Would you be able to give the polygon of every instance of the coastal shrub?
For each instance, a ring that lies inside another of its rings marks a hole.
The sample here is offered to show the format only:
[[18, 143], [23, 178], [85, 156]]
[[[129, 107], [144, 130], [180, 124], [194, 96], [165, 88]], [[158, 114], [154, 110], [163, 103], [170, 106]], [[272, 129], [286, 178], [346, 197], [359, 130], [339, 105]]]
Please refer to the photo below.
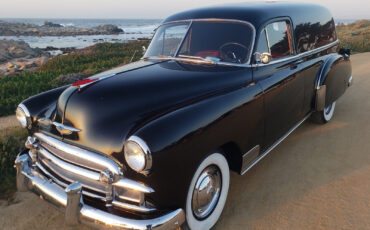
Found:
[[5, 198], [10, 193], [15, 192], [15, 179], [16, 171], [14, 167], [14, 161], [18, 153], [24, 149], [24, 141], [27, 135], [27, 131], [19, 127], [9, 128], [1, 131], [0, 136], [0, 198]]
[[65, 79], [64, 75], [74, 75], [79, 74], [85, 78], [99, 72], [109, 69], [116, 66], [128, 63], [136, 51], [133, 61], [138, 61], [141, 57], [142, 46], [147, 46], [149, 41], [136, 41], [127, 43], [102, 43], [65, 55], [61, 55], [53, 58], [43, 65], [36, 71], [29, 71], [15, 74], [0, 78], [0, 116], [13, 114], [18, 104], [25, 99], [31, 96], [53, 88], [61, 86], [70, 82], [65, 80], [61, 81], [58, 79]]
[[337, 31], [338, 37], [340, 41], [340, 47], [343, 48], [350, 48], [353, 53], [366, 52], [370, 52], [370, 20], [362, 20], [346, 25], [342, 24], [336, 27]]

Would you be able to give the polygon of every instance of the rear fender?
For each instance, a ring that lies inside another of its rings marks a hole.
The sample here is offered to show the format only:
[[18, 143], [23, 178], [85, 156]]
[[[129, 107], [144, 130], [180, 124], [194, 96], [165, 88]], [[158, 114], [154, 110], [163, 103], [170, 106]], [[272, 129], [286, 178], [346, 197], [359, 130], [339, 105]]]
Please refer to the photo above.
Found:
[[339, 97], [343, 95], [346, 89], [350, 86], [351, 82], [352, 69], [350, 59], [338, 54], [332, 54], [325, 60], [318, 74], [315, 84], [316, 88], [315, 111], [322, 111], [327, 106], [336, 101]]

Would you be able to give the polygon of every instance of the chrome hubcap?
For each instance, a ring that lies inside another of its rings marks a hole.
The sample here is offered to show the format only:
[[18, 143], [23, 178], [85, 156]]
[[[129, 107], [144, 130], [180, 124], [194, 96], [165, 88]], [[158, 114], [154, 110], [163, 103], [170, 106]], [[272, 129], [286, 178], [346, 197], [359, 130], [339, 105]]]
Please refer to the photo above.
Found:
[[213, 165], [206, 167], [200, 175], [195, 185], [193, 193], [192, 202], [192, 208], [194, 216], [199, 219], [203, 219], [209, 216], [209, 215], [215, 208], [219, 198], [221, 190], [222, 184], [222, 179], [220, 169], [216, 166]]

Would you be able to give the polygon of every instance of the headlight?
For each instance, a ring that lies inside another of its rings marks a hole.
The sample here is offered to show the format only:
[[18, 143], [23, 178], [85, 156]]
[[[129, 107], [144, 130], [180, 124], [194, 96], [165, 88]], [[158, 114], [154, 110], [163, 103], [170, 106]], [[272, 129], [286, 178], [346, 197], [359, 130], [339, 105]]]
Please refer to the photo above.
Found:
[[138, 172], [145, 173], [147, 173], [149, 169], [150, 169], [152, 164], [151, 159], [151, 155], [148, 147], [144, 141], [138, 137], [134, 136], [132, 136], [125, 142], [124, 147], [124, 151], [125, 159], [128, 165], [134, 170]]
[[21, 104], [17, 107], [16, 112], [16, 117], [17, 119], [20, 123], [23, 128], [29, 127], [31, 122], [30, 118], [30, 114], [27, 108], [22, 104]]

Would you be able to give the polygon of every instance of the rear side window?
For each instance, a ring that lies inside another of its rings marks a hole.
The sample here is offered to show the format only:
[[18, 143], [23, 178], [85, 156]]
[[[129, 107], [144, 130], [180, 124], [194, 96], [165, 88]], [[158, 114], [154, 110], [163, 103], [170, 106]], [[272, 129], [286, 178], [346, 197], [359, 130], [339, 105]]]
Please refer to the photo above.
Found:
[[269, 24], [262, 30], [260, 35], [256, 50], [258, 53], [262, 53], [267, 52], [271, 54], [273, 59], [277, 59], [283, 57], [293, 54], [292, 40], [290, 30], [290, 25], [285, 21], [281, 21], [275, 22]]
[[266, 30], [267, 38], [270, 51], [271, 54], [273, 59], [279, 58], [291, 55], [293, 53], [292, 50], [290, 33], [290, 29], [288, 24], [284, 21], [279, 21], [281, 22], [274, 22], [267, 25]]
[[335, 29], [335, 24], [332, 18], [328, 21], [322, 19], [315, 23], [302, 23], [297, 25], [295, 29], [296, 44], [298, 53], [302, 53], [308, 51], [324, 46], [333, 42], [337, 40], [337, 37]]

